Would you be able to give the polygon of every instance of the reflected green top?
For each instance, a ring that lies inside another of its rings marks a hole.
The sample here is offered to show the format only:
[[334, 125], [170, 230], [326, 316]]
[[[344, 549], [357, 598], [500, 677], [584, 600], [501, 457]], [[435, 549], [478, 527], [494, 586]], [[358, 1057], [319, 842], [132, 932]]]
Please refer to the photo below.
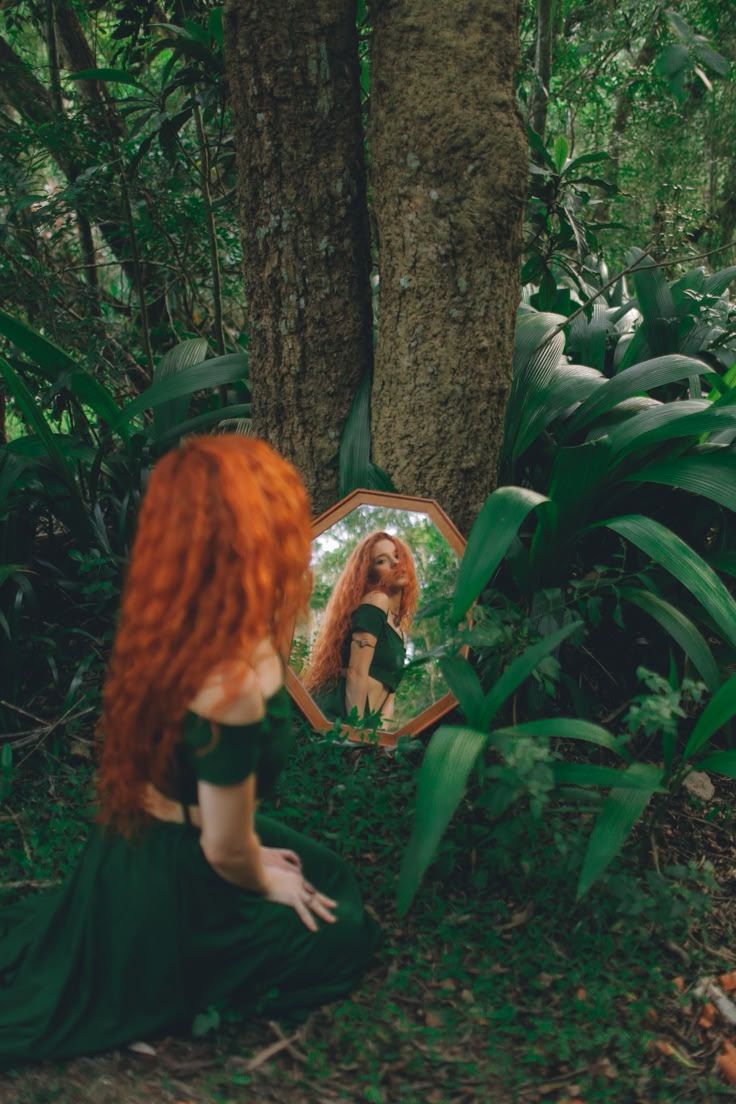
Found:
[[368, 632], [376, 637], [376, 644], [369, 672], [370, 677], [382, 683], [387, 690], [395, 692], [402, 680], [406, 651], [403, 639], [390, 627], [387, 614], [378, 607], [368, 603], [362, 603], [354, 612], [351, 619], [350, 633], [347, 637], [344, 647], [343, 666], [348, 666], [352, 635], [356, 632]]
[[181, 742], [176, 746], [174, 768], [167, 792], [178, 801], [187, 804], [197, 804], [197, 781], [202, 781], [224, 786], [237, 784], [256, 772], [258, 797], [270, 794], [284, 765], [292, 743], [291, 706], [288, 693], [283, 685], [266, 703], [266, 712], [262, 719], [254, 723], [238, 725], [211, 722], [198, 714], [187, 712], [184, 722]]

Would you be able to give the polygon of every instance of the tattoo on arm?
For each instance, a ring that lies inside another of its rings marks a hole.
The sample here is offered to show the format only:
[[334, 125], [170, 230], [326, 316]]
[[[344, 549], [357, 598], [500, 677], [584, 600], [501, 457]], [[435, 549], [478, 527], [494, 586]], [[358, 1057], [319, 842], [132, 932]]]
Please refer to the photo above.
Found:
[[366, 640], [360, 639], [353, 637], [351, 642], [361, 648], [375, 648], [375, 644], [372, 644]]

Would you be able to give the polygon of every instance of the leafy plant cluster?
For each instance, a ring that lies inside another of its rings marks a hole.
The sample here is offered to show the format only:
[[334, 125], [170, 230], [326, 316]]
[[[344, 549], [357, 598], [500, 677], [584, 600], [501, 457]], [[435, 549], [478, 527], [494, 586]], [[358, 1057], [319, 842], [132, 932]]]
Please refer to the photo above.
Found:
[[[734, 455], [733, 320], [727, 293], [736, 268], [709, 274], [697, 269], [669, 283], [651, 257], [633, 250], [631, 283], [595, 291], [586, 303], [570, 280], [556, 291], [567, 314], [552, 314], [523, 305], [518, 325], [513, 385], [507, 413], [502, 486], [490, 496], [472, 529], [450, 607], [456, 624], [479, 598], [475, 627], [450, 643], [442, 668], [467, 723], [443, 726], [433, 736], [419, 774], [416, 821], [400, 878], [399, 903], [406, 909], [471, 778], [477, 814], [498, 821], [522, 806], [538, 817], [553, 803], [573, 801], [598, 812], [579, 874], [578, 895], [583, 895], [610, 863], [651, 803], [655, 810], [696, 769], [736, 776], [736, 753], [728, 747], [728, 725], [736, 711], [736, 677], [729, 677], [736, 645], [736, 606], [728, 580], [733, 566]], [[477, 650], [476, 664], [451, 653], [461, 639]], [[620, 720], [618, 733], [599, 723], [605, 713]], [[575, 716], [559, 716], [566, 706]]]

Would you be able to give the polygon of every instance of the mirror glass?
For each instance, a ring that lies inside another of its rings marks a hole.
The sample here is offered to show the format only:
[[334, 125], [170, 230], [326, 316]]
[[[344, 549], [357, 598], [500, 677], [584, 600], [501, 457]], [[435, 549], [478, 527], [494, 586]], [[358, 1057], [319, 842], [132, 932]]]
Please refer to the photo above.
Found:
[[[332, 522], [314, 537], [312, 549], [313, 592], [307, 618], [296, 625], [290, 656], [291, 669], [329, 724], [341, 721], [348, 725], [395, 734], [449, 692], [437, 660], [412, 662], [447, 639], [450, 629], [446, 599], [453, 593], [460, 557], [427, 511], [362, 503]], [[351, 648], [353, 659], [370, 654], [368, 702], [362, 719], [350, 698], [356, 694], [355, 676], [351, 666]], [[378, 592], [386, 598], [376, 606], [362, 599]]]

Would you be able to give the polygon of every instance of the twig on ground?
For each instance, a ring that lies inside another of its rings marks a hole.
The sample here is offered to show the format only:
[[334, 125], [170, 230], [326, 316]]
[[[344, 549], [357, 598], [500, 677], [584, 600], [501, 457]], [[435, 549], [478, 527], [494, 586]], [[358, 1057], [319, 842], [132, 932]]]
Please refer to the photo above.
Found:
[[61, 884], [61, 880], [57, 879], [47, 880], [31, 880], [25, 880], [6, 882], [0, 882], [0, 891], [7, 890], [15, 890], [29, 888], [39, 889], [55, 887]]

